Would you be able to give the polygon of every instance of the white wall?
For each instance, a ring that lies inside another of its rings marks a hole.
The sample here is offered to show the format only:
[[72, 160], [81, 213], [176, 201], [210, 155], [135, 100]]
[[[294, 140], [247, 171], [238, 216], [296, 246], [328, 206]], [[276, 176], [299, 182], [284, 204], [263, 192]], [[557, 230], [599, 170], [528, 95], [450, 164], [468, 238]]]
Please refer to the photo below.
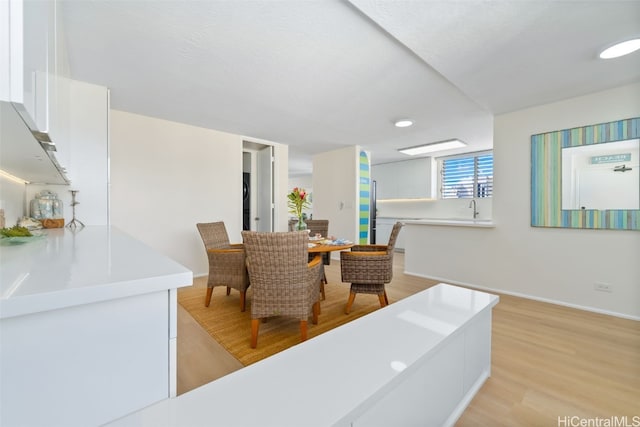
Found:
[[358, 162], [360, 149], [358, 145], [323, 153], [314, 156], [313, 163], [314, 219], [328, 219], [330, 233], [339, 238], [349, 239], [355, 242], [359, 241], [358, 220], [358, 188], [359, 166]]
[[[535, 134], [640, 116], [640, 83], [594, 94], [497, 116], [494, 127], [494, 151], [495, 191], [493, 201], [493, 217], [497, 225], [495, 229], [483, 229], [427, 226], [411, 226], [404, 238], [422, 242], [419, 251], [410, 252], [408, 242], [405, 256], [408, 273], [516, 294], [628, 317], [640, 318], [640, 233], [632, 231], [535, 228], [530, 226], [530, 137]], [[604, 282], [613, 285], [612, 294], [594, 291], [594, 282]]]
[[312, 190], [313, 186], [313, 174], [308, 175], [290, 176], [288, 178], [288, 185], [289, 189], [293, 189], [295, 187], [299, 187], [303, 188], [308, 191]]
[[17, 221], [24, 215], [26, 191], [25, 184], [21, 184], [0, 175], [0, 208], [4, 209], [5, 223], [5, 227], [11, 227], [17, 224]]
[[[307, 214], [309, 217], [313, 215], [313, 174], [308, 175], [290, 176], [288, 178], [288, 187], [289, 191], [296, 187], [300, 188], [304, 188], [307, 192], [311, 194], [311, 200], [309, 208], [302, 211]], [[288, 213], [289, 218], [295, 218], [295, 215]]]
[[275, 166], [274, 171], [274, 206], [274, 231], [288, 231], [288, 220], [287, 195], [290, 191], [288, 187], [288, 160], [289, 154], [288, 145], [275, 143], [271, 143], [274, 147]]
[[207, 260], [201, 239], [196, 228], [198, 222], [224, 221], [232, 242], [240, 242], [240, 232], [242, 228], [242, 140], [240, 136], [119, 111], [111, 110], [111, 224], [121, 229], [155, 249], [191, 269], [196, 275], [208, 272]]
[[249, 140], [274, 146], [276, 167], [274, 172], [276, 230], [287, 230], [286, 199], [288, 146], [237, 135], [119, 111], [111, 110], [111, 224], [119, 228], [192, 270], [196, 276], [208, 273], [208, 263], [202, 242], [196, 227], [197, 222], [224, 221], [232, 243], [241, 242], [242, 208], [243, 141]]

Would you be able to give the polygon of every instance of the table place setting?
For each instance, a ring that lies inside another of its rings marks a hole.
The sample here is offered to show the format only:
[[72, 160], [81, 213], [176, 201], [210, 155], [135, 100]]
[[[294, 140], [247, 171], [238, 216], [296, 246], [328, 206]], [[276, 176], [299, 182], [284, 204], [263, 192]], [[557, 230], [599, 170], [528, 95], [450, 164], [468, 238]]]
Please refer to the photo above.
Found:
[[322, 241], [322, 244], [331, 245], [335, 245], [339, 246], [346, 245], [350, 245], [354, 243], [349, 240], [345, 239], [336, 239], [332, 240], [326, 240]]
[[350, 240], [344, 239], [327, 238], [319, 237], [310, 237], [309, 240], [308, 247], [313, 248], [319, 246], [348, 246], [354, 244]]

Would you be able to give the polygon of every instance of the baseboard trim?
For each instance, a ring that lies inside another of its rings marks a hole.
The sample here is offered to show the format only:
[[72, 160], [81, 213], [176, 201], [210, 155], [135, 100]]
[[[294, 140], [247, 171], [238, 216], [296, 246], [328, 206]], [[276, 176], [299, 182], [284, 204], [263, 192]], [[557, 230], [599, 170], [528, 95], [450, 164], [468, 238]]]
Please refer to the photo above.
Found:
[[425, 275], [407, 271], [404, 271], [404, 274], [427, 279], [441, 281], [445, 283], [481, 290], [498, 293], [553, 304], [562, 306], [611, 316], [631, 320], [640, 321], [640, 316], [634, 316], [622, 313], [600, 309], [598, 308], [569, 303], [564, 301], [545, 298], [532, 295], [495, 288], [481, 286], [474, 284], [452, 280], [445, 278]]

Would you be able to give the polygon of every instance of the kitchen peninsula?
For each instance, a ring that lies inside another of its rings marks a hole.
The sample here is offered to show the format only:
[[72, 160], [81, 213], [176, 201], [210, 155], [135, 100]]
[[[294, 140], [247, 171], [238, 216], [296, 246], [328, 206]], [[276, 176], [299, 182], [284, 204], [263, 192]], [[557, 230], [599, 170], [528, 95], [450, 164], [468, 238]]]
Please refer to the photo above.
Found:
[[115, 228], [107, 226], [89, 226], [75, 231], [68, 228], [43, 231], [44, 237], [25, 243], [0, 246], [0, 396], [0, 425], [49, 425], [82, 426], [102, 424], [163, 399], [175, 396], [176, 384], [177, 288], [192, 285], [192, 272]]
[[113, 427], [254, 426], [318, 426], [452, 426], [491, 373], [491, 336], [492, 310], [499, 300], [498, 296], [440, 283], [216, 380], [172, 399], [167, 399], [108, 424]]

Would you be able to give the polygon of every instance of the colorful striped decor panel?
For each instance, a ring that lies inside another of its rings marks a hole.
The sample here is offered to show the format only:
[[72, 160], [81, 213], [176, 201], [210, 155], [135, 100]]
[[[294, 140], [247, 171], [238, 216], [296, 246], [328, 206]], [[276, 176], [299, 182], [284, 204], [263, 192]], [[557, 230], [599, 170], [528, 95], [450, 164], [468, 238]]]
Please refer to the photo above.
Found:
[[640, 138], [640, 118], [632, 118], [618, 121], [534, 135], [531, 138], [531, 225], [535, 227], [552, 227], [598, 229], [640, 230], [640, 210], [614, 210], [594, 210], [586, 209], [562, 210], [562, 149], [566, 148]]
[[368, 244], [369, 230], [370, 204], [370, 165], [368, 156], [365, 151], [361, 151], [359, 157], [359, 244]]

